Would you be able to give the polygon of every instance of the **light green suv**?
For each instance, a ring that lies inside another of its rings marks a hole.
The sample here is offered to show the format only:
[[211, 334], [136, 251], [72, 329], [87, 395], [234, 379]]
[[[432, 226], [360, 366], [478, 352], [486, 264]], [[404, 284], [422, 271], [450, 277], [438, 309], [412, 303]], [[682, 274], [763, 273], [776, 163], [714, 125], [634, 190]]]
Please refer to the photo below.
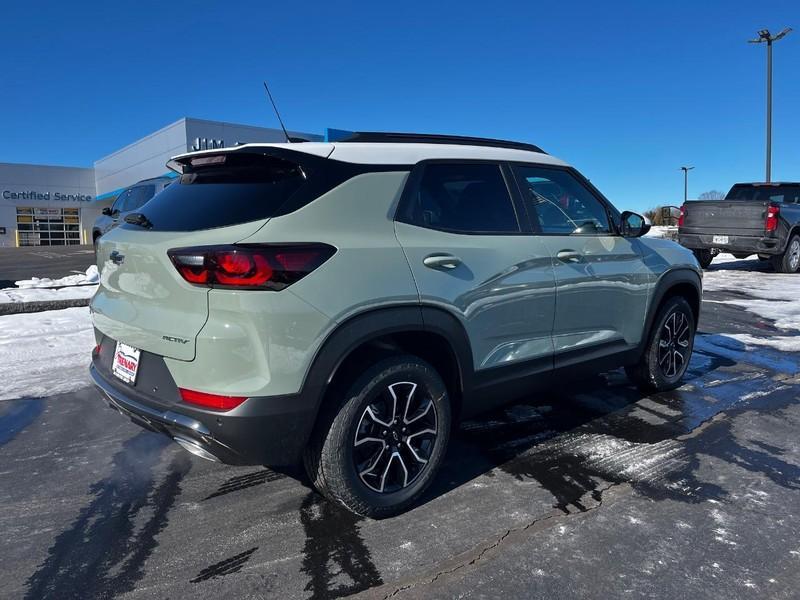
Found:
[[442, 462], [451, 431], [458, 420], [534, 393], [566, 378], [621, 367], [644, 389], [665, 390], [677, 387], [689, 363], [701, 300], [701, 272], [692, 252], [670, 241], [641, 237], [650, 228], [639, 214], [618, 212], [586, 179], [565, 163], [528, 144], [451, 136], [361, 133], [336, 143], [251, 144], [178, 156], [169, 163], [179, 179], [99, 241], [101, 284], [91, 305], [97, 341], [90, 373], [110, 405], [146, 428], [165, 433], [197, 456], [237, 464], [262, 464], [286, 470], [302, 462], [320, 492], [358, 514], [381, 518], [408, 508], [430, 484]]

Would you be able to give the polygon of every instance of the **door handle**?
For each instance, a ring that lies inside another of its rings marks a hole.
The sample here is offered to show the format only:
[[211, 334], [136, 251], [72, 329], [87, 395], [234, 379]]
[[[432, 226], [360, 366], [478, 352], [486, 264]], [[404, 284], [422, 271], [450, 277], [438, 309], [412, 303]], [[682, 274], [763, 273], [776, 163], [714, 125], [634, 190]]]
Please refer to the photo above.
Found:
[[556, 256], [560, 261], [565, 262], [579, 262], [582, 256], [581, 253], [571, 249], [565, 249], [558, 252]]
[[455, 268], [461, 264], [461, 259], [451, 254], [432, 254], [424, 258], [423, 263], [427, 267], [435, 269], [444, 269], [449, 270]]

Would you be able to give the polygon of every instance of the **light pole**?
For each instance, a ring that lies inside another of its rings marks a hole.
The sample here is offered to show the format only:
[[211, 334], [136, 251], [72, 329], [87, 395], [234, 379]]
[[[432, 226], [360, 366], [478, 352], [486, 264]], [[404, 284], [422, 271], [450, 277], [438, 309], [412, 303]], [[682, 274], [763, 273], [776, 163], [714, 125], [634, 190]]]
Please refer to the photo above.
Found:
[[771, 156], [772, 110], [772, 48], [773, 42], [781, 39], [793, 29], [786, 28], [774, 36], [766, 29], [758, 31], [759, 39], [748, 40], [749, 43], [767, 43], [767, 99], [766, 122], [766, 182], [771, 182]]
[[679, 168], [684, 172], [684, 204], [688, 199], [688, 171], [695, 168], [692, 166], [683, 166]]

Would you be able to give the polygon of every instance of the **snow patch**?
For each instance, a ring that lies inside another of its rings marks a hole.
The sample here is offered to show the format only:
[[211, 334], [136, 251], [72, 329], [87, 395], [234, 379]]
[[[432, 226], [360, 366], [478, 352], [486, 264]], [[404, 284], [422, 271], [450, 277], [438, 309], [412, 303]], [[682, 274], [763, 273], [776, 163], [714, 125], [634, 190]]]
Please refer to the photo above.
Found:
[[85, 306], [61, 310], [7, 315], [0, 317], [0, 400], [49, 396], [73, 391], [89, 385], [88, 367], [95, 342], [89, 311]]
[[762, 338], [746, 334], [727, 334], [727, 337], [737, 340], [749, 346], [757, 345], [770, 347], [785, 352], [800, 352], [800, 336], [773, 336]]
[[[745, 294], [751, 298], [720, 300], [714, 301], [741, 307], [750, 312], [774, 321], [777, 328], [785, 330], [800, 330], [800, 277], [784, 274], [752, 270], [754, 265], [753, 261], [743, 261], [742, 269], [736, 268], [714, 269], [713, 267], [704, 273], [703, 284], [704, 291], [725, 291]], [[729, 255], [720, 255], [714, 259], [714, 264], [730, 262], [736, 259]]]

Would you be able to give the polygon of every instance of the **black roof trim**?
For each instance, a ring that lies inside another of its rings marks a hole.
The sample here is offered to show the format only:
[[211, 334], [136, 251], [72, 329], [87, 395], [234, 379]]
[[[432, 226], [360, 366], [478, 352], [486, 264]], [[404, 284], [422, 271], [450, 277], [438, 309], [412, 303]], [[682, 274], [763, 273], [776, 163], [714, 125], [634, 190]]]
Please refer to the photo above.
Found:
[[521, 142], [476, 137], [432, 134], [389, 132], [355, 132], [348, 137], [335, 142], [344, 142], [389, 143], [413, 143], [446, 144], [481, 146], [514, 149], [546, 154], [542, 149], [535, 145]]

